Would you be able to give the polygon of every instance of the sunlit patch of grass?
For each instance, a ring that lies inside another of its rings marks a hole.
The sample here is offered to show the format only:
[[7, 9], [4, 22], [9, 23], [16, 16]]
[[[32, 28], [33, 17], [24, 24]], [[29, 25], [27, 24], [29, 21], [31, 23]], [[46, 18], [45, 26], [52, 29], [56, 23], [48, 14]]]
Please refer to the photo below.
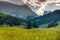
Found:
[[52, 28], [40, 29], [42, 28], [38, 29], [22, 29], [15, 27], [0, 27], [0, 40], [60, 40], [60, 30], [57, 29], [60, 29], [60, 28]]

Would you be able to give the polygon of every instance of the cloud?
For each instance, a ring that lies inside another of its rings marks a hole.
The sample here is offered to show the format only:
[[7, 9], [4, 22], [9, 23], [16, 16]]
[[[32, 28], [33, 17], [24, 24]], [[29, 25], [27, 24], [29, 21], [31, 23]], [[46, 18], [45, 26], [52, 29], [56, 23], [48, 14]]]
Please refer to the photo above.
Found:
[[43, 9], [46, 5], [47, 6], [48, 3], [56, 3], [60, 2], [60, 0], [0, 0], [1, 1], [5, 1], [16, 4], [20, 5], [21, 4], [29, 5], [33, 7], [39, 7], [39, 8], [43, 6], [44, 6]]
[[49, 3], [53, 4], [54, 3], [58, 6], [57, 4], [60, 3], [60, 0], [24, 0], [26, 1], [22, 0], [23, 3], [30, 6], [34, 8], [36, 8], [36, 10], [35, 10], [39, 15], [43, 15], [43, 9], [47, 8], [45, 7], [49, 5], [47, 4], [51, 4]]
[[55, 5], [56, 6], [60, 7], [60, 2]]
[[5, 1], [19, 5], [27, 5], [32, 9], [38, 14], [41, 15], [39, 14], [43, 14], [43, 9], [47, 8], [45, 7], [48, 6], [48, 4], [53, 3], [51, 4], [55, 3], [57, 5], [55, 6], [60, 6], [59, 2], [60, 4], [60, 0], [0, 0], [1, 1]]
[[39, 7], [47, 5], [49, 3], [56, 3], [60, 2], [60, 0], [20, 0], [25, 4], [26, 4], [30, 5], [34, 7], [38, 7], [39, 5]]

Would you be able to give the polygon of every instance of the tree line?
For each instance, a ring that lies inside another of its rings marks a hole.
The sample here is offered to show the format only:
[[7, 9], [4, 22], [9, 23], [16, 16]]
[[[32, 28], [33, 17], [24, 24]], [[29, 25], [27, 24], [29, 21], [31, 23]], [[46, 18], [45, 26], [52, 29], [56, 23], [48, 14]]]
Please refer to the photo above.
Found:
[[[8, 15], [4, 15], [1, 13], [0, 12], [1, 17], [0, 15], [0, 25], [3, 25], [14, 26], [26, 25], [27, 30], [28, 29], [35, 28], [39, 28], [39, 23], [38, 25], [37, 20], [32, 20], [36, 17], [28, 16], [28, 17], [24, 19], [22, 18], [18, 18]], [[59, 25], [58, 24], [53, 22], [49, 24], [48, 27], [49, 28], [55, 26]], [[3, 16], [2, 17], [2, 15], [3, 15]]]

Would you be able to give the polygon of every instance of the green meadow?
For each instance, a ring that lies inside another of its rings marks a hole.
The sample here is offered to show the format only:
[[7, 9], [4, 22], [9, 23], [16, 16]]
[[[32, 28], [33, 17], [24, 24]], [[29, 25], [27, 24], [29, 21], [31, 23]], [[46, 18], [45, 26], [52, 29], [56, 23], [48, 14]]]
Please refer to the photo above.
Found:
[[33, 29], [25, 29], [14, 27], [0, 27], [0, 40], [60, 40], [60, 28], [45, 28]]
[[[2, 24], [2, 25], [0, 25], [0, 40], [60, 40], [60, 21], [57, 22], [58, 25], [53, 27], [48, 28], [48, 25], [53, 23], [47, 23], [39, 26], [39, 28], [31, 28], [31, 29], [28, 29], [25, 27], [25, 25], [21, 25], [19, 24], [19, 26], [17, 26], [14, 24], [14, 22], [16, 23], [18, 21], [18, 24], [20, 20], [19, 21], [18, 20], [15, 20], [16, 18], [15, 17], [11, 17], [11, 16], [5, 16], [6, 15], [0, 14], [1, 20], [0, 20], [0, 24]], [[14, 22], [12, 21], [12, 19], [14, 20]], [[11, 25], [11, 24], [14, 24], [14, 25]], [[3, 16], [1, 17], [1, 15]], [[24, 24], [23, 22], [22, 24]], [[10, 22], [13, 22], [13, 23]], [[5, 17], [7, 17], [5, 18]], [[11, 18], [13, 18], [11, 19]], [[4, 16], [5, 16], [5, 17]], [[23, 21], [24, 22], [24, 21]], [[9, 23], [9, 24], [8, 23]], [[30, 25], [30, 24], [29, 24]], [[10, 26], [9, 25], [10, 25]], [[34, 26], [35, 26], [35, 25]]]

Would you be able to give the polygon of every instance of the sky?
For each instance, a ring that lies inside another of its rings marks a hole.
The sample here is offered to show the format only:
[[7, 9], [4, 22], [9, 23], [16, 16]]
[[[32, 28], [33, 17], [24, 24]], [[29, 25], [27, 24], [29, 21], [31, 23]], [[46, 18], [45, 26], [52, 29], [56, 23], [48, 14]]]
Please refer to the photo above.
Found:
[[30, 7], [37, 15], [43, 15], [44, 14], [43, 11], [44, 11], [48, 10], [46, 11], [50, 10], [53, 11], [57, 9], [60, 9], [60, 0], [0, 0], [0, 1], [4, 1], [8, 2], [19, 5], [26, 5]]

